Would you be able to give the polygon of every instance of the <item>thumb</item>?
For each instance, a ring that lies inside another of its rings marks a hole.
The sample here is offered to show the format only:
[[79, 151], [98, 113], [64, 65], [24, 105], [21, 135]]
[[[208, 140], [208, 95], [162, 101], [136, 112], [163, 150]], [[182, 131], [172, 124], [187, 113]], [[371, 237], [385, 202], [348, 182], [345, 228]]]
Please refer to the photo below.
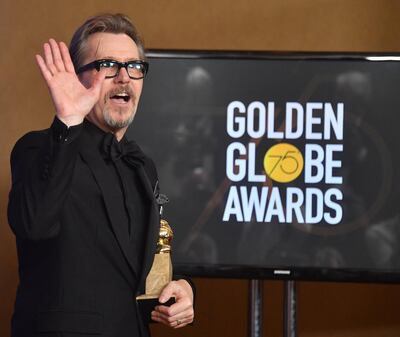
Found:
[[159, 297], [159, 301], [160, 303], [164, 303], [166, 302], [173, 296], [174, 292], [174, 287], [173, 282], [170, 282], [162, 291]]

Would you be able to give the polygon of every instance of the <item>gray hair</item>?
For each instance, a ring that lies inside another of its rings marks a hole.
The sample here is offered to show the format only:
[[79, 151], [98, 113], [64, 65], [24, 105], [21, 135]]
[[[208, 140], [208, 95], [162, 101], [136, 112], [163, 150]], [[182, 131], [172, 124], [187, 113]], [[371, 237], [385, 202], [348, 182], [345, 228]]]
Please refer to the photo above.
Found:
[[125, 34], [132, 38], [132, 39], [136, 44], [138, 48], [140, 58], [145, 60], [144, 44], [137, 30], [127, 15], [117, 13], [119, 14], [102, 14], [90, 18], [76, 30], [71, 40], [69, 50], [73, 64], [74, 64], [75, 70], [82, 66], [82, 61], [85, 51], [88, 38], [92, 34], [100, 32], [104, 32], [118, 34]]

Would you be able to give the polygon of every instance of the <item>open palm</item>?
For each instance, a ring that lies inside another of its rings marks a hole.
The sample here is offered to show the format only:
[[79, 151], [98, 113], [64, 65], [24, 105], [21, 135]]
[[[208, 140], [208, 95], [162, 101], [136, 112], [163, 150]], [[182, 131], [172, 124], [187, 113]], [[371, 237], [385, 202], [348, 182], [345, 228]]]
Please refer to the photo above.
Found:
[[80, 124], [93, 107], [99, 98], [101, 85], [104, 79], [102, 72], [97, 73], [90, 88], [86, 88], [79, 80], [76, 74], [67, 46], [63, 42], [57, 43], [54, 39], [50, 39], [49, 42], [44, 44], [44, 58], [40, 55], [36, 55], [36, 60], [43, 76], [48, 86], [55, 106], [57, 117], [67, 125], [70, 126]]

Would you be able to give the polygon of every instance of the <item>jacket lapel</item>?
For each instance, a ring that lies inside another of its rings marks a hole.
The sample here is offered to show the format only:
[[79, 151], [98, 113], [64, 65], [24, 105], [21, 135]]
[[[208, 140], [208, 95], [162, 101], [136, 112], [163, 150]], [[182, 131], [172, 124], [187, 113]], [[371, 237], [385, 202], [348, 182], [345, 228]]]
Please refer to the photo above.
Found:
[[145, 250], [143, 259], [142, 270], [140, 274], [139, 283], [140, 286], [143, 286], [146, 278], [152, 266], [156, 250], [159, 233], [159, 214], [158, 205], [155, 198], [154, 192], [152, 189], [151, 184], [143, 166], [140, 166], [137, 171], [138, 175], [142, 182], [144, 187], [145, 192], [147, 197], [151, 203], [150, 210], [147, 235], [145, 245]]
[[88, 134], [84, 132], [81, 139], [82, 143], [80, 148], [80, 154], [91, 170], [98, 185], [101, 191], [106, 209], [113, 232], [124, 256], [134, 274], [138, 275], [138, 273], [134, 267], [132, 255], [133, 251], [130, 247], [129, 237], [125, 229], [119, 224], [124, 223], [123, 213], [125, 215], [124, 202], [123, 197], [118, 186], [111, 181], [108, 173], [109, 169], [100, 154], [98, 149], [90, 138]]

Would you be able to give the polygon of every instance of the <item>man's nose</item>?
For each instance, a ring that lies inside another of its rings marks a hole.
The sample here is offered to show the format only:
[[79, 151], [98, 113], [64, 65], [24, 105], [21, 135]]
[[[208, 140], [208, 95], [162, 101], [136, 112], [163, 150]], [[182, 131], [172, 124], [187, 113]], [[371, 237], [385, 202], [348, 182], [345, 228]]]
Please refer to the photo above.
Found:
[[118, 74], [114, 79], [117, 83], [128, 83], [130, 81], [130, 77], [129, 76], [126, 68], [125, 67], [121, 67]]

